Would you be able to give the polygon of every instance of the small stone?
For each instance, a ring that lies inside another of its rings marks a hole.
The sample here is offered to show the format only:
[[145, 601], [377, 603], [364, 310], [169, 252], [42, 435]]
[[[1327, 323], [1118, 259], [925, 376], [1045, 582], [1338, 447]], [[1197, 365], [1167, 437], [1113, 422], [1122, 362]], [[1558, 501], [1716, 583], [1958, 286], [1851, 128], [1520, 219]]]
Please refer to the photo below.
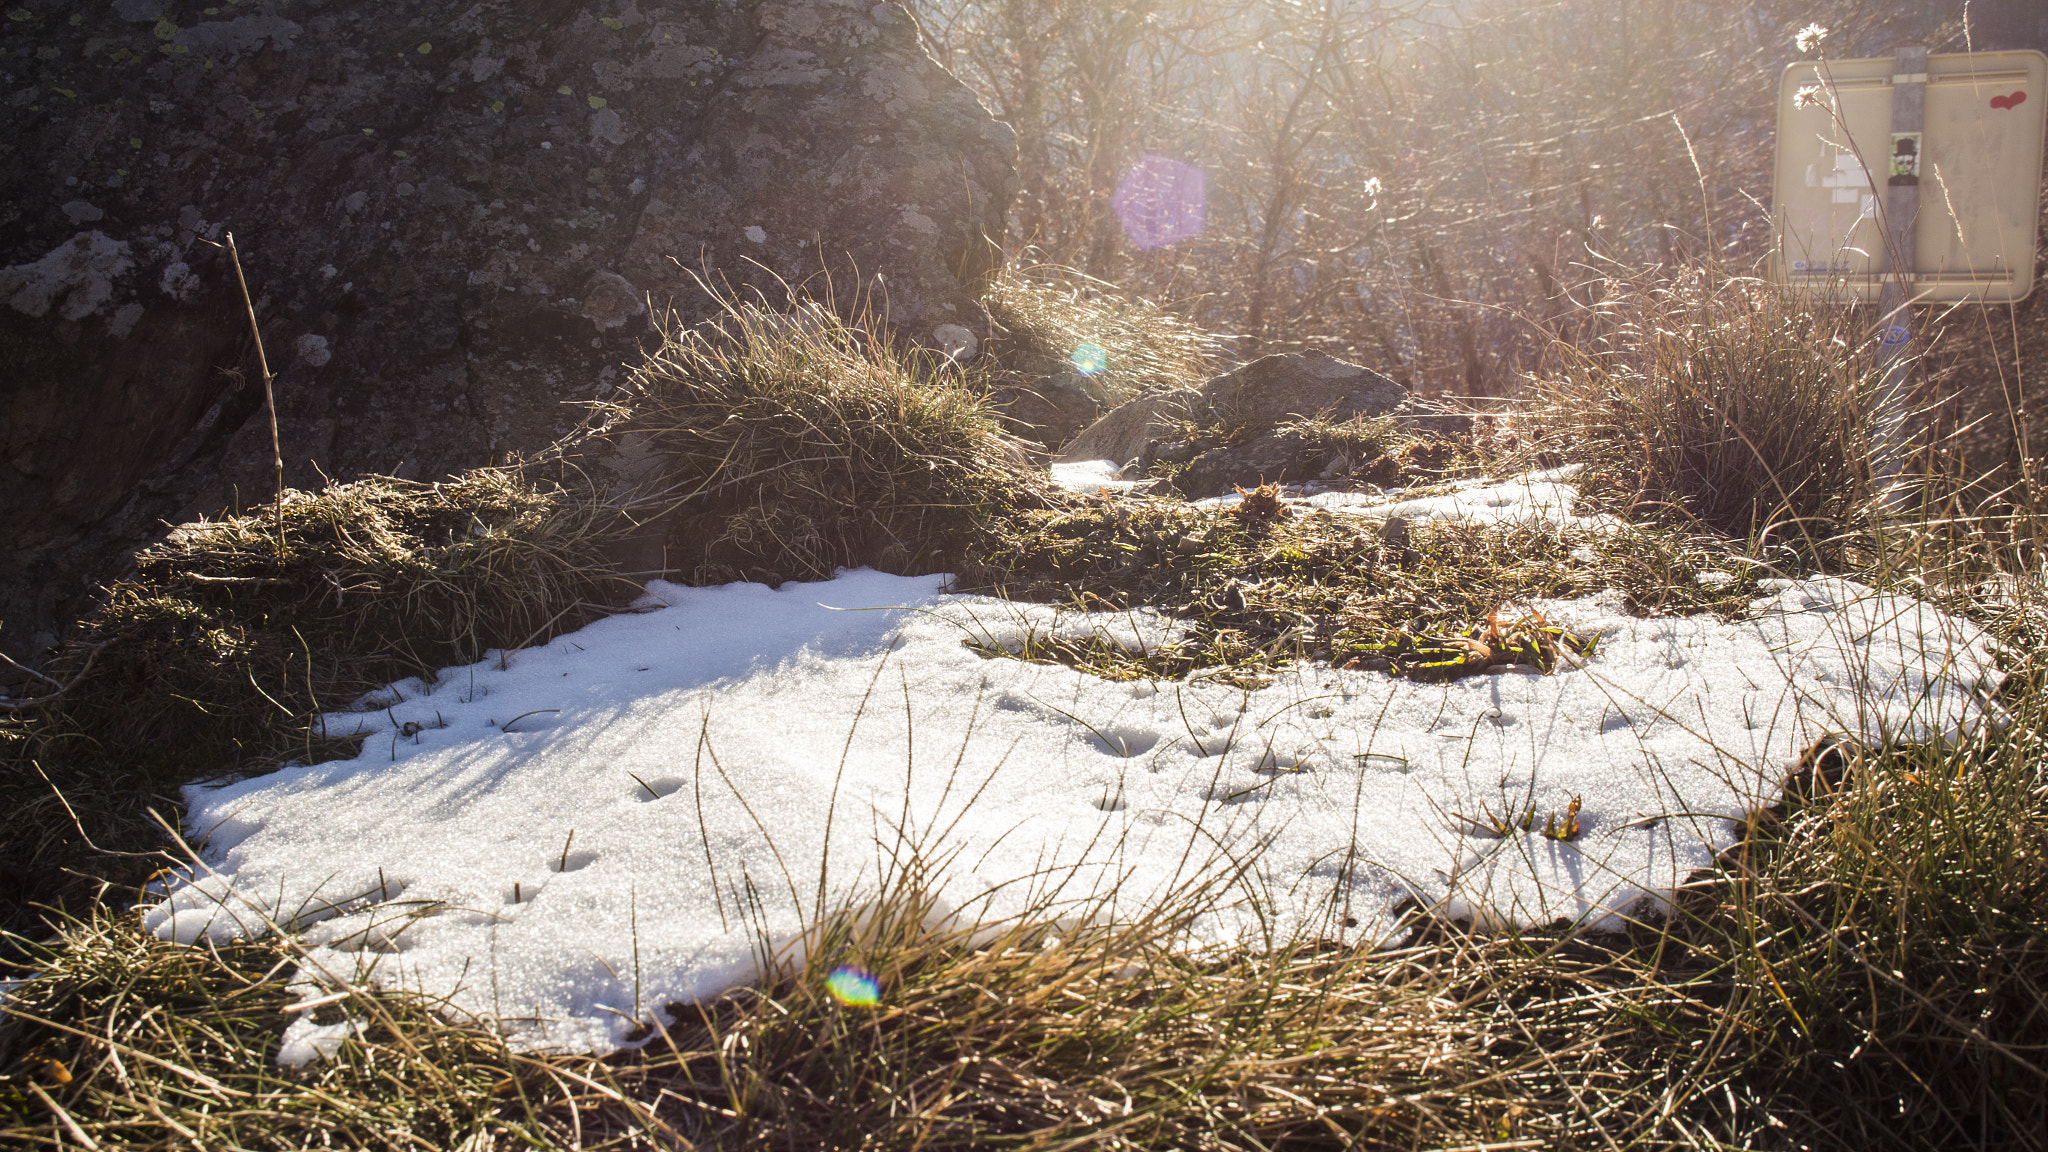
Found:
[[933, 329], [932, 338], [939, 349], [953, 361], [963, 363], [974, 358], [978, 353], [978, 338], [971, 330], [962, 325], [949, 323], [939, 325]]

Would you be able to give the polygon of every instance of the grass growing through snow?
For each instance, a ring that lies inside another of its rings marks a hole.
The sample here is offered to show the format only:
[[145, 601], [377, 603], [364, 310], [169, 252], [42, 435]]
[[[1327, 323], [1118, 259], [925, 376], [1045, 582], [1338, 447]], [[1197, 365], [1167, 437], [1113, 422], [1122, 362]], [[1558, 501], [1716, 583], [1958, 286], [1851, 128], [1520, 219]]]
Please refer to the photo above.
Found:
[[[1329, 656], [1368, 626], [1439, 632], [1469, 627], [1505, 602], [1619, 586], [1641, 611], [1735, 611], [1762, 577], [1825, 570], [1923, 594], [1984, 621], [2009, 643], [2008, 722], [1962, 747], [1845, 748], [1815, 759], [1774, 810], [1756, 814], [1717, 868], [1692, 878], [1670, 912], [1611, 939], [1544, 931], [1499, 939], [1413, 911], [1411, 937], [1389, 951], [1344, 950], [1310, 938], [1206, 956], [1177, 951], [1174, 908], [1143, 922], [977, 941], [926, 929], [928, 902], [911, 876], [876, 907], [850, 910], [816, 928], [806, 964], [761, 987], [667, 1015], [644, 1048], [605, 1059], [507, 1054], [476, 1022], [447, 1020], [419, 1000], [364, 991], [311, 1011], [367, 1025], [331, 1062], [291, 1072], [270, 1063], [291, 1003], [289, 943], [179, 949], [144, 936], [120, 894], [27, 953], [0, 1037], [0, 1139], [28, 1146], [696, 1147], [1707, 1148], [2042, 1148], [2048, 1138], [2048, 708], [2032, 525], [1934, 502], [1917, 522], [1860, 519], [1861, 473], [1832, 465], [1801, 472], [1802, 428], [1755, 423], [1798, 406], [1690, 407], [1687, 400], [1756, 343], [1743, 300], [1697, 303], [1725, 319], [1685, 337], [1708, 345], [1663, 384], [1665, 440], [1626, 436], [1629, 407], [1597, 389], [1560, 402], [1533, 425], [1610, 477], [1665, 476], [1655, 507], [1687, 509], [1614, 537], [1414, 524], [1405, 538], [1310, 514], [1255, 524], [1154, 501], [1083, 499], [1009, 515], [971, 551], [977, 580], [1020, 597], [1184, 610], [1202, 641], [1183, 666], [1253, 675], [1266, 664]], [[1687, 489], [1696, 478], [1737, 475], [1818, 503], [1735, 502], [1729, 526], [1701, 513], [1727, 484]], [[877, 974], [882, 996], [873, 1008], [840, 1003], [824, 980], [848, 962]], [[1157, 672], [1165, 654], [1075, 656], [1104, 675]], [[1789, 514], [1815, 546], [1774, 549]], [[1748, 370], [1749, 392], [1797, 384]]]
[[1203, 669], [1250, 677], [1279, 664], [1307, 660], [1371, 662], [1390, 645], [1472, 634], [1493, 619], [1509, 624], [1532, 620], [1531, 601], [1623, 590], [1630, 609], [1645, 615], [1735, 611], [1756, 595], [1757, 579], [1775, 574], [1771, 566], [1732, 555], [1717, 538], [1665, 528], [1606, 533], [1537, 524], [1501, 526], [1423, 521], [1387, 531], [1381, 521], [1323, 511], [1291, 510], [1271, 521], [1193, 509], [1177, 500], [1082, 498], [1057, 509], [1029, 511], [1000, 524], [963, 567], [958, 587], [1021, 599], [1071, 603], [1078, 609], [1152, 607], [1181, 618], [1185, 636], [1170, 646], [1138, 651], [1107, 644], [1050, 645], [1017, 655], [1060, 660], [1112, 678], [1178, 678]]

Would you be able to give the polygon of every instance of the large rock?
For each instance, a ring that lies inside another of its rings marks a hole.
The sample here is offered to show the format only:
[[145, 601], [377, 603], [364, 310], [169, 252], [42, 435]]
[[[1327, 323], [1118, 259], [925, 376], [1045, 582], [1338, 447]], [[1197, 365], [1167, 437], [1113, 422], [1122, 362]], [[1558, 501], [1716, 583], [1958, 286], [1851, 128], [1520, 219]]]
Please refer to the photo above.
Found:
[[1061, 463], [1108, 459], [1120, 467], [1142, 457], [1151, 446], [1179, 437], [1184, 426], [1204, 420], [1210, 411], [1201, 393], [1193, 388], [1142, 394], [1109, 411], [1065, 444], [1058, 458]]
[[1106, 414], [1066, 444], [1058, 459], [1063, 462], [1107, 459], [1121, 465], [1134, 461], [1190, 423], [1228, 430], [1236, 441], [1269, 435], [1278, 424], [1319, 417], [1338, 421], [1391, 414], [1409, 399], [1405, 387], [1380, 372], [1335, 359], [1319, 351], [1264, 356], [1210, 380], [1199, 390], [1185, 389], [1141, 395]]
[[1202, 397], [1221, 423], [1265, 430], [1285, 421], [1322, 417], [1337, 421], [1390, 414], [1408, 398], [1408, 390], [1385, 374], [1313, 351], [1265, 356], [1209, 381], [1202, 389]]
[[0, 149], [0, 390], [0, 503], [11, 545], [0, 559], [0, 644], [15, 650], [79, 610], [79, 592], [160, 524], [269, 496], [270, 452], [253, 351], [229, 269], [212, 242], [231, 229], [241, 247], [276, 382], [288, 480], [298, 486], [375, 471], [430, 477], [547, 443], [580, 417], [572, 404], [605, 392], [650, 336], [647, 300], [689, 322], [708, 309], [697, 275], [783, 300], [791, 284], [846, 305], [860, 292], [917, 339], [950, 322], [985, 331], [972, 288], [993, 264], [1014, 179], [1014, 137], [926, 53], [905, 10], [871, 0], [358, 0], [112, 0], [17, 0], [0, 26]]

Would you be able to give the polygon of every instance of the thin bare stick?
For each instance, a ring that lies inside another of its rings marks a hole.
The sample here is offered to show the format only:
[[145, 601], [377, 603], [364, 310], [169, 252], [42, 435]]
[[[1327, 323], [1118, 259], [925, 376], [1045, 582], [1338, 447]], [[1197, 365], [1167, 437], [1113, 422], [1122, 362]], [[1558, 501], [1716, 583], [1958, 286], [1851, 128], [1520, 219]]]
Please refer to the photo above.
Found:
[[[21, 699], [0, 700], [0, 715], [14, 715], [41, 708], [68, 692], [86, 677], [101, 651], [109, 644], [127, 634], [123, 633], [91, 645], [77, 646], [89, 653], [86, 662], [68, 681], [58, 685], [56, 690], [40, 696]], [[57, 684], [52, 678], [28, 668], [1, 654], [1, 661], [48, 683]]]
[[276, 490], [274, 506], [278, 549], [281, 555], [285, 549], [283, 522], [284, 485], [284, 471], [272, 379], [252, 302], [232, 232], [226, 232], [225, 241], [236, 274], [256, 348], [271, 436]]

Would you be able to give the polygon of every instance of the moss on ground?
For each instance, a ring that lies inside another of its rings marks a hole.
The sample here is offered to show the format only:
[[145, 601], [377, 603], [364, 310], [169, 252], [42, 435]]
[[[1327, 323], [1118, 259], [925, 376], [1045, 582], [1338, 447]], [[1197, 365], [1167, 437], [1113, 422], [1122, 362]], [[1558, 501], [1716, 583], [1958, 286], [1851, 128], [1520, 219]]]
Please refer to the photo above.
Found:
[[[1756, 595], [1756, 579], [1777, 573], [1733, 558], [1724, 540], [1662, 528], [1603, 533], [1536, 525], [1502, 527], [1427, 521], [1387, 528], [1385, 520], [1288, 506], [1282, 515], [1255, 518], [1162, 499], [1098, 496], [1070, 498], [1056, 507], [1023, 512], [994, 524], [961, 568], [957, 588], [1019, 599], [1116, 610], [1149, 606], [1184, 622], [1185, 636], [1170, 646], [1135, 652], [1112, 644], [1053, 639], [1019, 656], [1063, 661], [1112, 678], [1176, 678], [1208, 669], [1253, 675], [1280, 664], [1307, 660], [1404, 670], [1403, 651], [1520, 627], [1541, 628], [1530, 602], [1619, 590], [1630, 610], [1641, 614], [1735, 613]], [[1729, 579], [1699, 582], [1705, 572], [1723, 572]]]

